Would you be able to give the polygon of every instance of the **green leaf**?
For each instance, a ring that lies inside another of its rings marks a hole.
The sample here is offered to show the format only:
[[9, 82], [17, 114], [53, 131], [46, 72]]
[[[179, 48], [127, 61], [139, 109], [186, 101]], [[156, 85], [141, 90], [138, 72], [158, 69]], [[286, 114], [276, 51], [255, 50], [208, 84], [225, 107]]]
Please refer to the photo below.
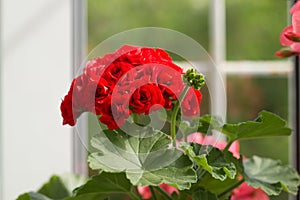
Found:
[[212, 131], [215, 127], [215, 129], [219, 129], [223, 125], [222, 120], [218, 117], [214, 117], [209, 115], [206, 115], [199, 117], [188, 118], [186, 117], [182, 119], [180, 117], [177, 122], [177, 127], [178, 125], [180, 132], [185, 134], [183, 135], [188, 135], [197, 132], [199, 132], [203, 134], [212, 134]]
[[181, 190], [179, 194], [178, 194], [174, 192], [173, 194], [172, 192], [172, 197], [170, 197], [174, 200], [184, 200], [191, 199], [188, 197], [191, 197], [191, 191], [189, 190], [183, 190], [182, 192]]
[[281, 136], [291, 135], [291, 129], [286, 126], [286, 121], [282, 119], [278, 116], [270, 112], [266, 111], [262, 111], [261, 113], [260, 111], [258, 118], [253, 121], [249, 121], [236, 124], [225, 124], [221, 130], [220, 128], [220, 131], [229, 137], [230, 141], [233, 141], [239, 139], [248, 139], [260, 137]]
[[190, 147], [188, 144], [184, 143], [180, 143], [180, 147], [184, 149], [187, 155], [201, 167], [208, 172], [216, 179], [223, 181], [228, 177], [231, 179], [234, 179], [237, 173], [236, 167], [234, 163], [229, 160], [232, 159], [233, 160], [234, 159], [231, 153], [231, 158], [227, 158], [230, 156], [225, 156], [225, 154], [220, 150], [211, 146], [207, 146], [194, 143], [191, 143]]
[[130, 194], [132, 189], [132, 185], [126, 177], [124, 173], [110, 173], [102, 172], [101, 174], [93, 176], [87, 183], [75, 190], [75, 196], [71, 198], [66, 199], [69, 200], [76, 200], [83, 199], [81, 200], [87, 199], [91, 200], [96, 199], [106, 198], [107, 197], [114, 193], [121, 193]]
[[108, 200], [109, 198], [108, 199], [109, 195], [107, 194], [95, 193], [91, 193], [89, 194], [88, 194], [72, 197], [65, 198], [64, 200]]
[[195, 200], [218, 200], [217, 196], [214, 194], [208, 191], [198, 190], [197, 190], [193, 192], [192, 195], [192, 199]]
[[197, 184], [198, 184], [199, 187], [204, 188], [204, 189], [216, 194], [220, 194], [221, 193], [232, 186], [233, 185], [237, 184], [239, 181], [237, 178], [237, 177], [234, 179], [229, 179], [227, 178], [226, 180], [222, 181], [218, 179], [215, 179], [211, 174], [207, 173], [204, 177], [199, 180]]
[[53, 175], [48, 182], [43, 185], [38, 191], [39, 192], [30, 192], [19, 196], [17, 200], [51, 200], [49, 199], [58, 200], [63, 199], [72, 195], [72, 191], [77, 187], [85, 183], [87, 179], [87, 178], [84, 177], [80, 175], [70, 174], [71, 173], [67, 173], [60, 176], [54, 175]]
[[65, 173], [59, 176], [64, 185], [71, 195], [73, 193], [74, 189], [84, 184], [88, 181], [88, 178], [85, 176], [78, 174], [69, 173]]
[[208, 115], [205, 115], [201, 117], [200, 116], [198, 129], [197, 131], [202, 133], [205, 134], [211, 134], [211, 131], [213, 128], [218, 129], [223, 125], [222, 119], [220, 117], [216, 117]]
[[[183, 155], [168, 166], [164, 167], [164, 168], [152, 171], [148, 171], [146, 170], [138, 172], [127, 172], [127, 178], [129, 178], [132, 184], [137, 185], [143, 185], [141, 186], [151, 185], [156, 186], [162, 183], [168, 184], [173, 186], [179, 189], [179, 190], [188, 189], [191, 187], [191, 183], [195, 183], [197, 181], [195, 172], [192, 168], [192, 163], [188, 157]], [[166, 157], [162, 157], [163, 160]]]
[[57, 176], [55, 175], [50, 178], [49, 182], [45, 183], [37, 192], [45, 195], [53, 199], [62, 199], [71, 195], [70, 191], [67, 189], [59, 176]]
[[[226, 190], [234, 185], [238, 184], [240, 181], [237, 176], [233, 179], [227, 179], [223, 181], [214, 178], [211, 174], [207, 173], [198, 181], [197, 185], [215, 194], [220, 194]], [[227, 160], [227, 162], [233, 162], [237, 170], [238, 174], [243, 174], [244, 172], [243, 164], [243, 160], [242, 156], [238, 159], [234, 157], [233, 156], [231, 152], [223, 152], [226, 160]]]
[[269, 195], [279, 195], [282, 190], [290, 193], [296, 195], [298, 190], [298, 187], [300, 183], [300, 179], [298, 174], [296, 170], [288, 166], [283, 166], [280, 161], [267, 158], [261, 158], [254, 155], [251, 159], [247, 159], [244, 163], [245, 179], [247, 183], [251, 186], [255, 188], [260, 188], [265, 191]]
[[150, 128], [143, 129], [143, 133], [135, 133], [135, 135], [144, 135], [148, 137], [136, 137], [128, 135], [123, 132], [116, 133], [115, 131], [107, 130], [99, 134], [92, 139], [92, 145], [97, 151], [91, 154], [88, 159], [91, 168], [113, 173], [124, 172], [133, 185], [151, 185], [156, 186], [163, 182], [167, 184], [171, 184], [180, 189], [186, 189], [190, 187], [192, 182], [196, 182], [196, 175], [193, 169], [193, 163], [180, 151], [175, 148], [170, 148], [169, 146], [171, 142], [167, 135], [159, 131], [154, 131]]
[[21, 195], [16, 199], [19, 200], [51, 200], [51, 199], [47, 197], [42, 194], [33, 192], [28, 192], [30, 193], [26, 193]]
[[74, 189], [75, 188], [85, 183], [87, 179], [84, 177], [80, 175], [71, 174], [67, 173], [69, 174], [64, 174], [61, 176], [53, 175], [48, 182], [43, 185], [38, 191], [38, 193], [42, 194], [50, 198], [55, 199], [63, 199], [63, 198], [71, 196]]

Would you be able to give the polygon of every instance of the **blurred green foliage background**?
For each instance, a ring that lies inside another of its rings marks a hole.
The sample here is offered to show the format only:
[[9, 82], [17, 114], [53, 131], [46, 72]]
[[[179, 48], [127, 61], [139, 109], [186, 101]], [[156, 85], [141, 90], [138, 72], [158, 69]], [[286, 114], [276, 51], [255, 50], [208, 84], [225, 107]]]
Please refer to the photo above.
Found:
[[[152, 26], [163, 27], [176, 30], [186, 34], [199, 42], [204, 48], [209, 50], [209, 24], [210, 0], [145, 0], [109, 0], [88, 0], [88, 47], [90, 51], [93, 48], [100, 42], [114, 34], [130, 29], [139, 27]], [[287, 7], [290, 1], [284, 0], [226, 0], [226, 16], [227, 58], [230, 60], [237, 60], [254, 59], [258, 60], [265, 59], [275, 59], [274, 53], [280, 46], [278, 40], [279, 34], [284, 26], [287, 24]]]

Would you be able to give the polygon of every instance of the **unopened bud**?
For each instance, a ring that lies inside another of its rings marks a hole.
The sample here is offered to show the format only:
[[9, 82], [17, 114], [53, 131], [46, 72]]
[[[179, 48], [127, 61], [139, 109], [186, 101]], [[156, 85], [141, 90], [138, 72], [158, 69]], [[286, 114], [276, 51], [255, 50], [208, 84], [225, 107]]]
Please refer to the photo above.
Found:
[[194, 89], [199, 90], [203, 85], [204, 87], [205, 82], [205, 78], [203, 74], [197, 73], [197, 71], [196, 70], [192, 68], [193, 69], [188, 69], [186, 73], [183, 76], [184, 81], [194, 87]]
[[290, 40], [296, 42], [300, 42], [300, 35], [296, 33], [290, 31], [285, 33], [284, 32], [284, 36]]
[[280, 58], [291, 57], [289, 56], [297, 55], [298, 53], [289, 49], [282, 49], [276, 52], [275, 53], [276, 56]]

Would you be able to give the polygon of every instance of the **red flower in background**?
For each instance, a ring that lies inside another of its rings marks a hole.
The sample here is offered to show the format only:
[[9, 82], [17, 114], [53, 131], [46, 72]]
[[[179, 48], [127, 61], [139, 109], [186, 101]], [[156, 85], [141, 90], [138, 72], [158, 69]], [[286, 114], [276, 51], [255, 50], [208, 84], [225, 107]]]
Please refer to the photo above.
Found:
[[276, 52], [275, 53], [276, 56], [281, 57], [288, 57], [293, 55], [300, 54], [300, 2], [298, 2], [290, 9], [290, 13], [292, 14], [292, 25], [289, 26], [284, 29], [281, 33], [280, 37], [280, 41], [281, 45], [290, 47], [290, 49], [283, 49]]
[[[137, 188], [139, 193], [142, 197], [142, 199], [150, 199], [152, 196], [152, 194], [149, 187], [147, 186], [138, 186]], [[159, 185], [160, 188], [164, 190], [164, 191], [170, 195], [174, 192], [176, 192], [178, 195], [179, 191], [176, 188], [166, 184], [163, 183]]]
[[[197, 144], [206, 145], [211, 145], [217, 148], [222, 150], [226, 147], [227, 143], [228, 142], [222, 141], [217, 141], [215, 137], [216, 136], [209, 136], [203, 137], [201, 133], [195, 133], [188, 135], [188, 139], [187, 137], [188, 142], [199, 143]], [[234, 141], [236, 142], [233, 142], [229, 149], [229, 150], [233, 155], [234, 157], [239, 158], [240, 158], [240, 152], [239, 154], [240, 147], [238, 141]]]
[[269, 200], [268, 194], [267, 196], [266, 193], [260, 189], [259, 188], [257, 189], [250, 186], [245, 182], [238, 187], [240, 188], [234, 189], [232, 193], [231, 200]]
[[[61, 104], [61, 109], [63, 120], [63, 125], [68, 124], [72, 126], [76, 125], [76, 119], [84, 112], [91, 112], [98, 115], [99, 121], [107, 125], [108, 129], [115, 129], [123, 125], [128, 117], [133, 112], [140, 114], [148, 114], [152, 111], [157, 110], [163, 107], [166, 109], [172, 109], [173, 104], [179, 97], [185, 85], [182, 79], [183, 72], [181, 68], [173, 63], [172, 59], [164, 50], [152, 48], [143, 47], [123, 46], [115, 52], [89, 61], [83, 69], [83, 73], [74, 79], [68, 93], [64, 98]], [[197, 90], [190, 89], [182, 104], [183, 115], [194, 116], [200, 113], [201, 92]]]

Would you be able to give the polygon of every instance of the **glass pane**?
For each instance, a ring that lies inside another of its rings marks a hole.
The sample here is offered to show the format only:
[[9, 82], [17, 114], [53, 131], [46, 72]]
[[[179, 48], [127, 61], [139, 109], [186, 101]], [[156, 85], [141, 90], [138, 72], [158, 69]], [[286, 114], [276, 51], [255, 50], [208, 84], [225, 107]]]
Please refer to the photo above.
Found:
[[[288, 112], [289, 108], [288, 101], [288, 89], [289, 81], [287, 76], [268, 76], [248, 75], [236, 76], [232, 75], [227, 77], [227, 84], [228, 116], [227, 115], [228, 122], [237, 122], [254, 119], [262, 109], [276, 113], [284, 119], [289, 119]], [[275, 137], [273, 138], [257, 139], [241, 141], [241, 153], [247, 157], [250, 157], [255, 154], [264, 157], [269, 157], [275, 159], [280, 159], [285, 164], [289, 164], [289, 137]], [[280, 197], [272, 198], [270, 199], [279, 199], [286, 200], [288, 195], [284, 194]]]
[[180, 0], [146, 0], [142, 1], [138, 0], [112, 0], [108, 1], [102, 0], [88, 0], [88, 46], [89, 50], [93, 49], [98, 43], [117, 33], [130, 29], [139, 27], [152, 26], [168, 28], [179, 31], [191, 37], [197, 41], [207, 49], [209, 43], [208, 36], [208, 24], [209, 0], [188, 0], [184, 1]]
[[285, 1], [281, 0], [277, 1], [271, 0], [226, 0], [226, 7], [227, 51], [227, 59], [232, 60], [247, 60], [251, 59], [255, 60], [272, 59], [276, 59], [274, 52], [280, 49], [279, 36], [280, 32], [287, 24], [287, 12], [290, 1]]

